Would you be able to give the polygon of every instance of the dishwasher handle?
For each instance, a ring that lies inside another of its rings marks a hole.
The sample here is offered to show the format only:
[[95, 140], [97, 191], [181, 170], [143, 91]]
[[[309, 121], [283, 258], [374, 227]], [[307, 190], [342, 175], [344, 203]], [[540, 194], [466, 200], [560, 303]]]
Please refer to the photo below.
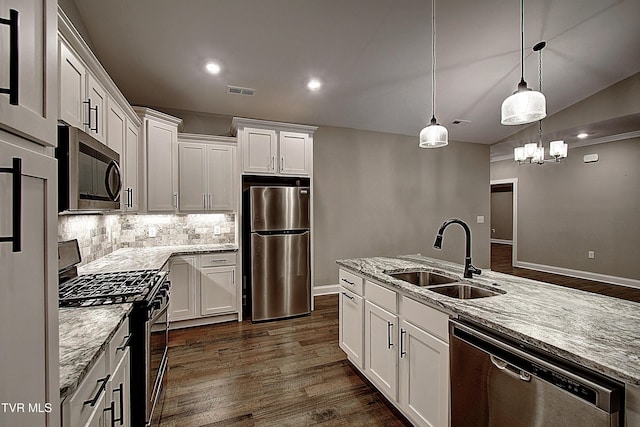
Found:
[[531, 380], [531, 374], [525, 371], [518, 368], [514, 365], [512, 365], [501, 359], [495, 356], [490, 354], [490, 359], [493, 365], [508, 375], [512, 376], [513, 378], [528, 382], [532, 381]]

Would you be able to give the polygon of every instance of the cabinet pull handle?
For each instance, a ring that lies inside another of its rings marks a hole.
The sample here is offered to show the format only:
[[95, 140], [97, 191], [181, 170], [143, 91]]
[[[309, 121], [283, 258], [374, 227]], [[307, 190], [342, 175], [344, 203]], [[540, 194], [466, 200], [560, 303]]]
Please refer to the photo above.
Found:
[[271, 170], [275, 170], [275, 156], [272, 156], [271, 159]]
[[21, 174], [22, 159], [18, 158], [13, 158], [12, 167], [0, 168], [0, 173], [11, 173], [13, 177], [13, 198], [12, 221], [12, 236], [4, 237], [0, 237], [0, 242], [12, 242], [12, 252], [21, 252], [21, 223], [22, 219], [21, 215], [22, 197], [22, 172]]
[[400, 357], [402, 358], [406, 355], [404, 339], [407, 332], [407, 331], [401, 328], [400, 339]]
[[105, 412], [110, 412], [111, 414], [111, 427], [115, 427], [115, 402], [111, 400], [111, 404], [102, 411]]
[[97, 380], [97, 383], [101, 385], [93, 398], [94, 399], [90, 399], [83, 402], [83, 405], [86, 405], [95, 406], [101, 394], [105, 391], [106, 387], [107, 384], [111, 375], [109, 373], [107, 376], [101, 379]]
[[133, 197], [132, 192], [133, 194], [133, 190], [132, 188], [128, 188], [127, 191], [127, 204], [129, 208], [133, 208]]
[[203, 209], [207, 210], [207, 197], [206, 193], [203, 193]]
[[123, 415], [124, 411], [123, 406], [124, 408], [124, 398], [123, 387], [124, 387], [123, 383], [120, 383], [119, 387], [117, 389], [113, 390], [113, 393], [119, 392], [119, 417], [115, 419], [115, 413], [114, 415], [112, 411], [112, 427], [115, 423], [115, 421], [118, 421], [120, 425], [123, 425], [123, 421], [124, 419]]
[[9, 59], [10, 76], [9, 81], [9, 88], [0, 88], [0, 93], [7, 94], [9, 95], [9, 103], [12, 105], [19, 105], [19, 63], [18, 22], [18, 11], [14, 9], [10, 9], [10, 15], [9, 19], [4, 18], [0, 18], [0, 24], [8, 25], [10, 34], [9, 49], [10, 54]]
[[341, 278], [341, 282], [342, 281], [352, 286], [356, 285], [355, 284], [355, 283], [348, 280], [344, 278]]
[[123, 345], [116, 348], [116, 351], [124, 351], [128, 346], [129, 348], [131, 340], [131, 336], [130, 334], [124, 337], [125, 341], [124, 341]]
[[234, 286], [235, 288], [235, 270], [236, 269], [232, 270], [232, 283]]
[[177, 209], [178, 207], [178, 194], [176, 191], [173, 195], [173, 205], [174, 209]]
[[388, 321], [387, 323], [387, 327], [388, 349], [392, 349], [390, 348], [394, 345], [391, 338], [392, 336], [392, 335], [391, 331], [393, 327], [393, 323], [392, 323]]
[[353, 301], [355, 298], [352, 296], [351, 296], [344, 292], [342, 292], [342, 296], [343, 295]]
[[[98, 133], [98, 127], [97, 123], [98, 119], [98, 106], [91, 107], [91, 100], [89, 97], [87, 101], [83, 101], [83, 104], [88, 104], [88, 109], [87, 113], [88, 117], [88, 122], [84, 122], [83, 124], [89, 127], [89, 130]], [[96, 124], [94, 129], [91, 125], [91, 111], [95, 111], [96, 120]]]
[[280, 172], [284, 172], [285, 166], [284, 167], [285, 163], [285, 159], [284, 156], [281, 156]]

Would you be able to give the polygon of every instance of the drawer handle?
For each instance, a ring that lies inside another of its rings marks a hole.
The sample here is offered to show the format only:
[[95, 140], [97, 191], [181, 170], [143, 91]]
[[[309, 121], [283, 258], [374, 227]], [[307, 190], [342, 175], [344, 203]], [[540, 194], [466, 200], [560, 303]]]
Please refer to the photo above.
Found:
[[354, 299], [354, 297], [347, 294], [348, 293], [342, 292], [342, 296], [343, 295], [353, 301]]
[[387, 323], [387, 327], [388, 349], [392, 349], [390, 348], [394, 345], [392, 341], [392, 333], [393, 323], [392, 323], [388, 321]]
[[404, 342], [405, 336], [407, 332], [406, 330], [401, 328], [400, 341], [400, 357], [403, 358], [407, 354], [405, 350], [405, 346]]
[[19, 67], [18, 18], [18, 10], [10, 9], [10, 15], [9, 19], [4, 18], [0, 18], [0, 24], [9, 26], [10, 38], [9, 45], [9, 66], [10, 70], [9, 83], [9, 88], [0, 88], [0, 93], [9, 95], [9, 103], [12, 105], [19, 105], [19, 83]]
[[111, 414], [111, 427], [115, 427], [115, 420], [116, 422], [115, 415], [115, 404], [112, 400], [110, 406], [106, 407], [103, 411], [104, 412], [110, 412]]
[[124, 394], [123, 390], [124, 386], [123, 383], [120, 383], [119, 387], [112, 392], [114, 393], [118, 392], [119, 394], [119, 408], [120, 406], [119, 414], [119, 418], [112, 418], [112, 427], [115, 423], [115, 421], [118, 421], [120, 425], [123, 425], [123, 421], [124, 419], [123, 415], [124, 409], [123, 411], [124, 405]]
[[94, 399], [90, 399], [83, 402], [83, 405], [86, 405], [95, 406], [100, 397], [101, 394], [105, 391], [106, 387], [107, 384], [111, 375], [109, 373], [106, 377], [101, 379], [97, 380], [97, 383], [101, 385], [93, 398]]
[[0, 237], [0, 242], [11, 242], [13, 246], [12, 248], [12, 252], [21, 252], [21, 217], [22, 195], [22, 159], [18, 158], [13, 158], [13, 163], [11, 168], [0, 168], [0, 173], [11, 173], [13, 177], [13, 184], [12, 229], [12, 236], [6, 237]]
[[116, 351], [125, 351], [126, 348], [130, 346], [131, 340], [131, 336], [130, 334], [126, 336], [125, 335], [123, 345], [116, 348]]
[[356, 285], [355, 284], [355, 283], [350, 281], [345, 278], [341, 278], [341, 282], [342, 281], [352, 286]]

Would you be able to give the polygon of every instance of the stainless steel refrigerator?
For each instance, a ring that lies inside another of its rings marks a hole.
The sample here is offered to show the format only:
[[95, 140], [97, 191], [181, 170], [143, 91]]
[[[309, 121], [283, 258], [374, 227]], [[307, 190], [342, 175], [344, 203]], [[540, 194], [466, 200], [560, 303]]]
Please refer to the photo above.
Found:
[[310, 239], [309, 194], [309, 187], [257, 186], [251, 186], [249, 190], [249, 214], [251, 266], [251, 288], [252, 320], [257, 321], [277, 319], [307, 314], [311, 311]]

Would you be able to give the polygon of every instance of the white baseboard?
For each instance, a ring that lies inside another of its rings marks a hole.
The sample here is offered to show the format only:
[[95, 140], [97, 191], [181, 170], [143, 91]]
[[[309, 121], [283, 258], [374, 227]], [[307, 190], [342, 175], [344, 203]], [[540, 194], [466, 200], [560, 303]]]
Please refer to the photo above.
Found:
[[340, 284], [331, 284], [333, 285], [329, 285], [315, 286], [313, 288], [313, 295], [315, 296], [322, 295], [335, 294], [339, 293], [340, 288]]
[[511, 240], [495, 239], [491, 238], [493, 239], [490, 239], [490, 243], [504, 244], [507, 245], [513, 245], [513, 241]]
[[597, 273], [585, 271], [569, 269], [560, 267], [552, 266], [520, 261], [516, 261], [513, 266], [516, 267], [523, 268], [572, 277], [612, 284], [626, 286], [636, 288], [640, 288], [640, 280], [628, 278], [613, 276]]

